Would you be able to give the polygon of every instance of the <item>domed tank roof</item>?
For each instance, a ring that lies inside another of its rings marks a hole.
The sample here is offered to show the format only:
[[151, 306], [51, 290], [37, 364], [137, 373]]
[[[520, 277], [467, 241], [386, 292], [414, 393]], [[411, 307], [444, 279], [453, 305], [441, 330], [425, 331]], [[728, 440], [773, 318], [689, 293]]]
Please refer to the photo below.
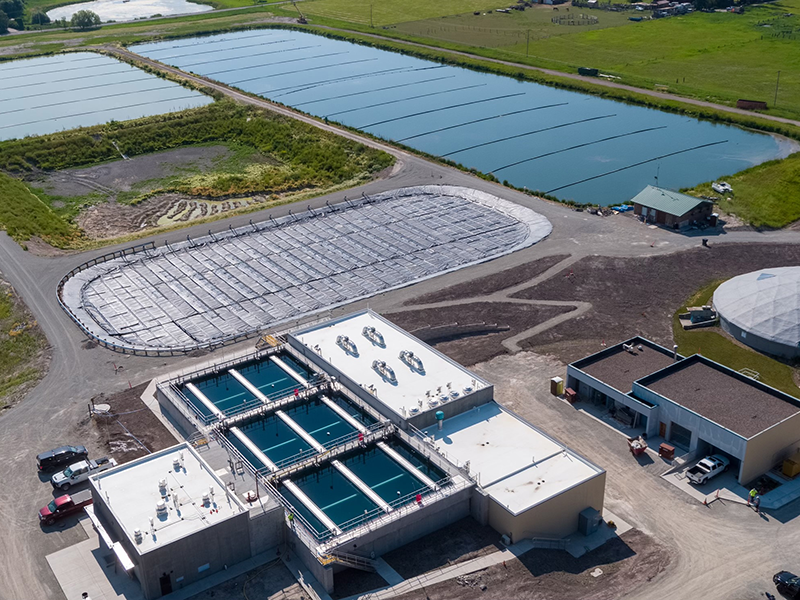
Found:
[[746, 332], [774, 342], [797, 348], [800, 341], [800, 267], [780, 267], [752, 272], [732, 278], [718, 287], [713, 296], [714, 307], [722, 318]]

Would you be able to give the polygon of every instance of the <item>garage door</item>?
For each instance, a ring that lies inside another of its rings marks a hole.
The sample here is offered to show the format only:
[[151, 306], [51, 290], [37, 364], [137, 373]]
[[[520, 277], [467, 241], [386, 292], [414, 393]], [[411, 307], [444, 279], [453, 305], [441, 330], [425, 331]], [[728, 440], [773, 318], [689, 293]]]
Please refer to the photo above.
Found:
[[670, 435], [669, 439], [670, 443], [687, 451], [690, 449], [691, 443], [691, 431], [688, 429], [673, 422], [670, 428]]

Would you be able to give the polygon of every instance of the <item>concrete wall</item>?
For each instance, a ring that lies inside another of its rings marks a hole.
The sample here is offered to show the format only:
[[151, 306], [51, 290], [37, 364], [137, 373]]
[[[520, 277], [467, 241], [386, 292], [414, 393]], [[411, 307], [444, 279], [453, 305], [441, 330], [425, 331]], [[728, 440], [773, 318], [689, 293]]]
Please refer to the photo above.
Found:
[[[180, 589], [196, 581], [250, 558], [249, 517], [248, 512], [242, 512], [212, 526], [198, 531], [193, 534], [149, 551], [141, 556], [141, 576], [140, 581], [146, 600], [161, 597], [160, 576], [170, 573], [173, 591]], [[197, 570], [207, 564], [208, 568], [202, 571]]]
[[800, 443], [800, 412], [753, 437], [748, 440], [745, 458], [742, 462], [739, 475], [739, 483], [746, 484], [753, 480], [793, 453]]
[[249, 525], [250, 549], [251, 557], [260, 554], [283, 543], [284, 537], [284, 511], [282, 507], [273, 501], [267, 508], [257, 505], [249, 511], [250, 518]]
[[408, 423], [419, 429], [423, 429], [436, 424], [435, 413], [440, 410], [444, 412], [446, 419], [453, 417], [493, 400], [493, 386], [489, 386], [475, 391], [420, 414], [408, 418]]
[[789, 358], [795, 358], [800, 356], [800, 347], [794, 347], [778, 343], [744, 331], [742, 329], [726, 320], [721, 313], [719, 321], [722, 328], [738, 341], [766, 354]]
[[489, 522], [489, 507], [491, 502], [492, 502], [487, 493], [476, 486], [474, 486], [470, 506], [470, 515], [481, 525], [486, 526]]
[[[141, 554], [110, 513], [103, 497], [93, 489], [95, 514], [100, 518], [113, 540], [120, 542], [136, 566], [134, 572], [141, 585], [144, 597], [149, 600], [161, 597], [160, 576], [170, 574], [174, 591], [203, 578], [251, 557], [249, 517], [247, 511], [237, 514], [215, 525]], [[207, 563], [209, 568], [201, 572], [196, 569]]]
[[577, 531], [579, 522], [579, 513], [590, 506], [602, 514], [604, 499], [606, 473], [602, 472], [593, 478], [566, 491], [516, 516], [496, 501], [490, 498], [489, 511], [489, 525], [502, 534], [509, 535], [513, 544], [523, 539], [540, 537], [551, 538], [562, 538]]
[[340, 551], [358, 554], [364, 556], [370, 556], [372, 552], [379, 556], [409, 543], [470, 515], [470, 501], [473, 488], [469, 487], [429, 504], [423, 503], [422, 508], [417, 509], [395, 521], [365, 534], [356, 541], [342, 546]]
[[162, 412], [166, 415], [169, 420], [184, 437], [188, 438], [199, 430], [199, 423], [189, 420], [181, 410], [173, 404], [172, 400], [163, 393], [159, 386], [157, 386], [155, 395]]
[[646, 388], [635, 382], [633, 386], [635, 395], [645, 400], [659, 405], [659, 412], [658, 419], [667, 425], [666, 437], [670, 437], [672, 423], [676, 423], [692, 432], [692, 436], [689, 451], [694, 452], [697, 448], [700, 439], [739, 459], [744, 459], [747, 445], [747, 439], [693, 412]]
[[638, 413], [647, 417], [646, 435], [651, 436], [658, 435], [658, 417], [659, 409], [657, 405], [650, 407], [623, 393], [575, 367], [570, 364], [567, 368], [567, 387], [576, 388], [575, 382], [579, 381], [578, 397], [583, 401], [590, 401], [588, 389], [595, 389], [623, 405]]
[[285, 528], [285, 535], [289, 546], [294, 553], [328, 593], [334, 592], [334, 572], [332, 568], [323, 566], [307, 546], [297, 539], [296, 534]]

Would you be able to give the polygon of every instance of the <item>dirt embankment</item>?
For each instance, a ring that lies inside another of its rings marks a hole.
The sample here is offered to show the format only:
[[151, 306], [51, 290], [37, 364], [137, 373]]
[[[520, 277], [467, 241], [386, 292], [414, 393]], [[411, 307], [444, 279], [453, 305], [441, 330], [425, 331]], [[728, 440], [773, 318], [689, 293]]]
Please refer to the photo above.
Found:
[[623, 259], [604, 257], [587, 257], [538, 285], [514, 294], [518, 298], [549, 300], [576, 300], [592, 302], [592, 309], [580, 317], [565, 322], [521, 343], [521, 347], [541, 353], [551, 353], [567, 363], [600, 349], [602, 340], [610, 345], [638, 334], [668, 346], [672, 345], [672, 316], [682, 303], [697, 290], [715, 280], [724, 279], [763, 268], [796, 265], [800, 263], [800, 245], [747, 244], [743, 245], [720, 245], [661, 256]]
[[456, 361], [467, 366], [488, 360], [508, 352], [502, 344], [504, 339], [573, 309], [563, 306], [536, 306], [496, 302], [476, 302], [478, 303], [406, 311], [384, 315], [392, 322], [432, 345]]
[[87, 440], [86, 445], [96, 448], [103, 454], [113, 457], [121, 464], [174, 445], [178, 442], [172, 434], [143, 402], [141, 396], [149, 382], [137, 386], [107, 397], [102, 394], [92, 399], [95, 404], [109, 404], [110, 410], [106, 413], [89, 417], [87, 404], [87, 416], [76, 425], [76, 439]]
[[[638, 530], [632, 530], [577, 559], [563, 551], [542, 550], [534, 549], [517, 558], [472, 574], [443, 582], [411, 593], [398, 596], [398, 600], [468, 600], [473, 598], [485, 600], [507, 600], [511, 599], [538, 600], [612, 600], [622, 597], [653, 578], [668, 566], [670, 559], [666, 548]], [[599, 568], [601, 572], [596, 577], [591, 574]]]

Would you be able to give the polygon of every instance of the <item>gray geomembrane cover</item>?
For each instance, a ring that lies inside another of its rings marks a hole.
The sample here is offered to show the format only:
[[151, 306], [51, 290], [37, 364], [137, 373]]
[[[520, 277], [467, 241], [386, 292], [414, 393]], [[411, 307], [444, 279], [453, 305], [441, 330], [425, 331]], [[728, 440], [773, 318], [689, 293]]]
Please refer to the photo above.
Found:
[[181, 351], [217, 345], [386, 291], [492, 259], [534, 244], [548, 235], [553, 227], [546, 218], [522, 206], [476, 190], [450, 186], [424, 186], [400, 189], [282, 217], [230, 231], [99, 263], [74, 274], [63, 284], [62, 298], [65, 308], [89, 335], [127, 349], [177, 349]]
[[782, 267], [761, 270], [734, 277], [718, 287], [713, 296], [713, 303], [721, 318], [749, 333], [780, 344], [796, 347], [800, 341], [800, 267]]

